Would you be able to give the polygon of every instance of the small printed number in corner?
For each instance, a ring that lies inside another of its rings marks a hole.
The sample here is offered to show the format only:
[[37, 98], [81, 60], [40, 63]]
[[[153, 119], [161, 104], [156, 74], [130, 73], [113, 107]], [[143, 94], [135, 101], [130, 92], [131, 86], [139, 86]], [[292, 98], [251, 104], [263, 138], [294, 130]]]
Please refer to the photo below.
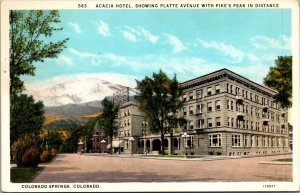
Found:
[[269, 185], [265, 184], [267, 185], [263, 185], [263, 188], [275, 188], [275, 185]]
[[87, 8], [87, 4], [78, 4], [78, 8]]

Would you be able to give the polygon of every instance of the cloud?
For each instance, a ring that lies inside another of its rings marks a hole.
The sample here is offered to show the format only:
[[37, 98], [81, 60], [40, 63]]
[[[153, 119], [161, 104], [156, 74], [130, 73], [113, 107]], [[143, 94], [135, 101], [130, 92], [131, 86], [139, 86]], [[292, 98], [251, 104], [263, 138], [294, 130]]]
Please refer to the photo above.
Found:
[[245, 66], [233, 66], [229, 68], [228, 69], [241, 75], [259, 84], [261, 84], [263, 83], [263, 79], [266, 75], [266, 74], [269, 70], [269, 65], [268, 65], [261, 63], [256, 63], [258, 64], [254, 64]]
[[221, 53], [230, 57], [231, 59], [232, 60], [228, 62], [234, 63], [238, 63], [243, 61], [245, 55], [242, 50], [239, 49], [234, 47], [233, 45], [223, 43], [223, 42], [212, 41], [210, 42], [199, 39], [198, 40], [202, 47], [207, 48], [211, 48], [215, 49]]
[[127, 26], [123, 26], [125, 27], [121, 27], [121, 32], [124, 38], [132, 42], [143, 41], [148, 41], [153, 44], [156, 44], [159, 38], [143, 27], [135, 27], [135, 28]]
[[81, 29], [78, 23], [69, 22], [68, 24], [72, 29], [73, 27], [73, 30], [77, 33], [81, 33]]
[[140, 28], [141, 32], [145, 38], [153, 44], [154, 44], [158, 41], [158, 37], [152, 34], [147, 30], [144, 28]]
[[181, 41], [176, 36], [169, 34], [165, 34], [165, 35], [167, 39], [167, 43], [169, 43], [172, 47], [173, 45], [173, 53], [179, 53], [187, 49]]
[[64, 64], [73, 65], [73, 61], [72, 58], [68, 57], [64, 55], [60, 55], [58, 58], [58, 61], [64, 63]]
[[73, 54], [81, 58], [85, 58], [90, 57], [92, 58], [99, 57], [98, 55], [92, 53], [82, 52], [79, 51], [73, 48], [68, 48], [69, 51]]
[[100, 35], [105, 36], [103, 37], [111, 36], [109, 25], [103, 21], [99, 21], [101, 22], [97, 23], [98, 27], [98, 31]]
[[128, 31], [121, 31], [122, 34], [124, 38], [132, 42], [137, 42], [137, 38], [132, 32]]
[[272, 37], [257, 35], [259, 36], [256, 36], [252, 37], [250, 41], [253, 46], [258, 49], [276, 49], [291, 50], [291, 37], [284, 36], [284, 35], [279, 37], [281, 38], [277, 39], [271, 38]]

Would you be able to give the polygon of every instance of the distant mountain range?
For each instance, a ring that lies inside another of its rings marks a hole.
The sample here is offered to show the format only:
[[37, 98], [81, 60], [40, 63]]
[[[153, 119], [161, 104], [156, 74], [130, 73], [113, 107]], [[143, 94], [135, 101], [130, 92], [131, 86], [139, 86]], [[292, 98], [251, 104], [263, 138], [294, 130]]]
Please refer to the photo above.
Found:
[[[26, 93], [33, 96], [36, 100], [43, 101], [45, 108], [45, 113], [46, 115], [67, 117], [72, 116], [78, 116], [84, 114], [92, 114], [101, 111], [101, 101], [106, 97], [112, 97], [114, 93], [121, 90], [125, 88], [124, 86], [116, 84], [111, 83], [107, 81], [97, 78], [88, 78], [84, 79], [76, 80], [65, 82], [61, 82], [57, 84], [48, 85], [44, 85], [41, 87], [31, 87], [25, 91]], [[133, 97], [137, 92], [134, 88], [129, 88], [130, 97]]]

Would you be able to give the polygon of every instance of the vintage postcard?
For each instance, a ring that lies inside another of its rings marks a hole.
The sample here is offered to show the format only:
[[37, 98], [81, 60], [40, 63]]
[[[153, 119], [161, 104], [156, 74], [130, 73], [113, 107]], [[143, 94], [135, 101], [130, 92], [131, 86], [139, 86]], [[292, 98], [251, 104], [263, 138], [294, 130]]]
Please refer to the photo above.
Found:
[[98, 192], [231, 191], [299, 191], [299, 108], [299, 5], [296, 0], [222, 1], [189, 0], [177, 1], [108, 1], [104, 0], [92, 1], [15, 1], [3, 0], [1, 7], [1, 192]]

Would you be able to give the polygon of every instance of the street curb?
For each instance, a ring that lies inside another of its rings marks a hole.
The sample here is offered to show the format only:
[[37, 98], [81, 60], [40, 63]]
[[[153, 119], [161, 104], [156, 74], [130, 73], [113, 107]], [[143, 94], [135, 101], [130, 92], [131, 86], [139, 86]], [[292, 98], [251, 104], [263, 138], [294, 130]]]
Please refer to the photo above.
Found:
[[259, 164], [263, 164], [278, 165], [293, 165], [293, 162], [286, 162], [272, 161], [260, 161]]
[[[167, 158], [161, 157], [155, 157], [139, 156], [133, 155], [135, 156], [125, 155], [121, 155], [97, 154], [81, 154], [84, 156], [97, 156], [110, 157], [125, 158], [129, 158], [148, 159], [152, 159], [165, 160], [169, 160], [188, 161], [207, 161], [224, 160], [235, 159], [248, 158], [261, 157], [278, 156], [276, 155], [259, 155], [253, 156], [255, 155], [247, 156], [228, 156], [212, 157], [206, 156], [208, 157], [198, 158], [179, 158], [165, 157]], [[280, 155], [287, 155], [292, 153], [285, 153], [283, 154], [277, 154]], [[282, 165], [287, 165], [290, 163], [284, 163]], [[279, 162], [279, 164], [283, 162]], [[267, 162], [269, 161], [264, 161]], [[272, 163], [274, 164], [273, 161]], [[262, 160], [261, 162], [263, 162]]]

